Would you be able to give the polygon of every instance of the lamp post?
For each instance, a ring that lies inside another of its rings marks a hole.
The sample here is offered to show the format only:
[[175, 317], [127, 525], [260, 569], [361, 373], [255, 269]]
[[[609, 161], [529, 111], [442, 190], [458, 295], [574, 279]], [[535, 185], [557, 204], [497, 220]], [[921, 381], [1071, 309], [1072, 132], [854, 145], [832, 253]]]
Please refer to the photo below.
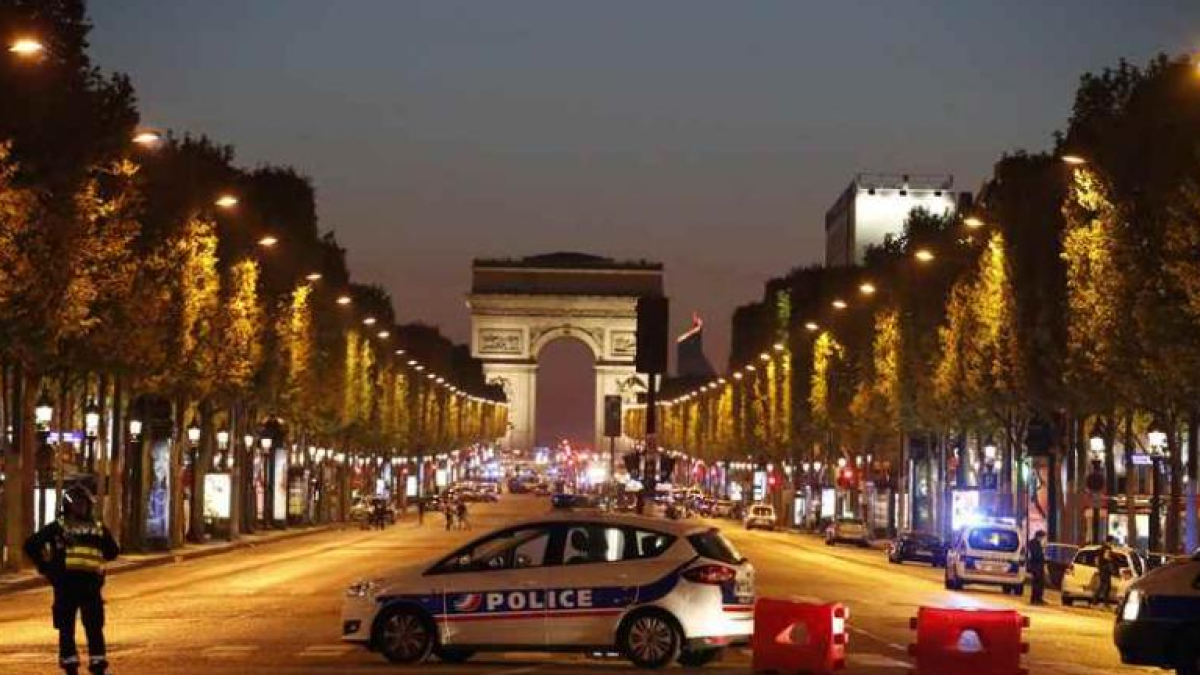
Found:
[[[49, 449], [49, 430], [53, 417], [54, 407], [47, 390], [43, 388], [35, 404], [35, 420], [40, 452], [44, 455]], [[38, 501], [38, 528], [50, 521], [46, 513], [46, 503], [47, 467], [40, 461], [37, 473]]]
[[[1091, 431], [1089, 439], [1089, 472], [1086, 478], [1086, 485], [1092, 496], [1091, 515], [1091, 541], [1098, 544], [1103, 537], [1104, 529], [1101, 520], [1102, 515], [1100, 505], [1100, 500], [1106, 484], [1103, 465], [1106, 448], [1104, 429], [1098, 419]], [[1131, 515], [1133, 510], [1130, 504]]]
[[[1153, 424], [1148, 435], [1148, 443], [1152, 466], [1152, 483], [1151, 514], [1149, 528], [1149, 540], [1148, 549], [1151, 554], [1161, 550], [1162, 544], [1161, 512], [1162, 508], [1162, 462], [1167, 457], [1166, 442], [1166, 433], [1160, 430], [1158, 424]], [[1135, 517], [1134, 510], [1130, 504], [1129, 518]]]
[[194, 415], [186, 430], [186, 434], [188, 439], [190, 452], [189, 457], [190, 466], [193, 472], [196, 470], [197, 457], [201, 432], [199, 422]]
[[84, 411], [86, 446], [86, 451], [85, 464], [89, 473], [95, 473], [95, 446], [98, 436], [100, 421], [100, 410], [94, 398], [86, 404]]
[[218, 449], [218, 456], [215, 462], [217, 470], [224, 470], [229, 468], [232, 464], [232, 457], [227, 453], [229, 446], [230, 435], [229, 431], [222, 429], [217, 432], [216, 437]]

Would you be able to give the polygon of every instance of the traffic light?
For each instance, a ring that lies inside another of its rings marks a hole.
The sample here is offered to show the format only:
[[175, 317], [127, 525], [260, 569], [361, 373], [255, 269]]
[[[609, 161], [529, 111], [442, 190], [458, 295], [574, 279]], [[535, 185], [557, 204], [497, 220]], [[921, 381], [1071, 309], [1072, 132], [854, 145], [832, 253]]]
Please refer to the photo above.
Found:
[[648, 374], [662, 374], [666, 372], [667, 366], [669, 307], [667, 297], [638, 297], [637, 306], [635, 366], [638, 372]]
[[622, 436], [622, 399], [620, 395], [606, 395], [604, 399], [604, 436], [614, 438]]

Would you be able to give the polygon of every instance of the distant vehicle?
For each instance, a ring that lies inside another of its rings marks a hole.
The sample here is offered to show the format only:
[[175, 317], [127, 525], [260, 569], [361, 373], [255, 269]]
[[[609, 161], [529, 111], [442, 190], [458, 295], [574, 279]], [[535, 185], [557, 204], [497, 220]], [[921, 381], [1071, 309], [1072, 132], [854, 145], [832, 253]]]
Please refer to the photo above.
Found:
[[[1077, 601], [1091, 601], [1098, 583], [1100, 545], [1090, 545], [1081, 548], [1077, 551], [1071, 564], [1062, 575], [1062, 605], [1071, 606]], [[1109, 600], [1118, 601], [1124, 596], [1129, 587], [1146, 573], [1146, 563], [1136, 551], [1123, 547], [1112, 547], [1111, 558], [1114, 564], [1114, 572]]]
[[367, 520], [371, 512], [371, 505], [369, 501], [364, 499], [356, 501], [351, 507], [347, 514], [350, 521], [357, 522]]
[[750, 507], [744, 520], [744, 525], [747, 530], [758, 528], [760, 529], [775, 530], [777, 523], [777, 518], [773, 506], [765, 504], [755, 504]]
[[533, 494], [540, 496], [547, 496], [551, 494], [551, 488], [549, 484], [545, 483], [538, 483], [531, 486]]
[[1022, 532], [1015, 524], [985, 521], [964, 528], [957, 532], [948, 550], [944, 579], [945, 588], [959, 591], [967, 584], [1000, 586], [1005, 593], [1019, 596], [1023, 594], [1026, 579], [1024, 541]]
[[866, 524], [863, 520], [852, 518], [839, 518], [832, 521], [825, 530], [825, 545], [832, 546], [837, 543], [849, 543], [865, 547], [870, 545], [870, 539]]
[[1048, 587], [1061, 589], [1064, 575], [1066, 571], [1072, 563], [1080, 546], [1056, 542], [1044, 544], [1044, 551], [1047, 564]]
[[731, 500], [718, 500], [711, 506], [711, 516], [715, 518], [729, 518], [733, 515], [735, 506]]
[[564, 493], [558, 493], [551, 496], [551, 504], [554, 509], [564, 509], [598, 508], [597, 501], [594, 497], [588, 495]]
[[397, 663], [418, 663], [433, 653], [446, 662], [462, 662], [481, 651], [618, 651], [640, 668], [661, 668], [677, 660], [682, 666], [702, 666], [718, 658], [727, 646], [748, 643], [753, 630], [754, 568], [718, 530], [693, 521], [674, 522], [637, 517], [563, 511], [491, 532], [433, 561], [404, 567], [385, 577], [358, 581], [345, 590], [341, 624], [343, 641], [360, 644]]
[[911, 531], [902, 533], [889, 543], [887, 551], [888, 561], [894, 564], [900, 564], [907, 561], [915, 561], [928, 563], [935, 567], [945, 566], [946, 556], [946, 545], [940, 536], [930, 533]]
[[1119, 606], [1114, 631], [1114, 640], [1124, 664], [1174, 668], [1177, 675], [1200, 675], [1200, 616], [1196, 609], [1200, 604], [1200, 553], [1185, 562], [1177, 562], [1154, 569], [1132, 583]]

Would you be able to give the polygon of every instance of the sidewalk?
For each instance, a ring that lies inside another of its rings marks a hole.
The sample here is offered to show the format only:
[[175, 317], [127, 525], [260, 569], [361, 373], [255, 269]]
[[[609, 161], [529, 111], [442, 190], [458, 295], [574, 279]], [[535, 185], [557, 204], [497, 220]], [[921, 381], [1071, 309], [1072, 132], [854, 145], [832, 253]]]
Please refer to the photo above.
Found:
[[[181, 548], [160, 552], [123, 554], [107, 567], [107, 574], [111, 575], [139, 569], [187, 561], [292, 539], [337, 529], [344, 524], [334, 523], [309, 527], [244, 534], [236, 541], [214, 541], [201, 544], [187, 544]], [[32, 569], [19, 572], [0, 574], [0, 596], [27, 589], [36, 588], [48, 585], [45, 579]]]

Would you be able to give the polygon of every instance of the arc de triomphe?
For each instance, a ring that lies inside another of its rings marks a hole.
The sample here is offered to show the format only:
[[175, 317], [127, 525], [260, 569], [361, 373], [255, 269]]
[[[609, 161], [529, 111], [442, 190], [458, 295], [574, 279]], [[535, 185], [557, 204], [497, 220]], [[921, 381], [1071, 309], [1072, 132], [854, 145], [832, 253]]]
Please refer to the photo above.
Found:
[[[663, 294], [663, 269], [660, 263], [619, 261], [580, 253], [557, 253], [512, 260], [477, 260], [473, 263], [472, 288], [467, 300], [472, 322], [472, 355], [482, 360], [486, 381], [502, 385], [508, 397], [511, 428], [507, 446], [529, 452], [534, 446], [538, 360], [541, 349], [557, 339], [574, 338], [589, 347], [595, 359], [596, 427], [595, 450], [606, 451], [609, 445], [603, 435], [603, 405], [605, 395], [620, 394], [630, 403], [645, 386], [633, 368], [636, 342], [636, 301], [638, 296], [657, 296]], [[626, 439], [620, 439], [617, 450], [626, 450]]]

